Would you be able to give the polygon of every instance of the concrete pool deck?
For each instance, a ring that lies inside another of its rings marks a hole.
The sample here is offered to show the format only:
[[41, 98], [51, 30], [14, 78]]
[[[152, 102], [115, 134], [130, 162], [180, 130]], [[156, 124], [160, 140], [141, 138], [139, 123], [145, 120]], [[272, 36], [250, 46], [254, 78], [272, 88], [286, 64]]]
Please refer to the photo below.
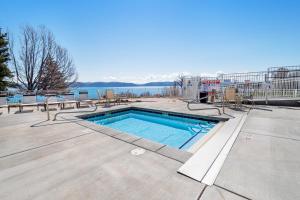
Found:
[[[85, 127], [73, 121], [44, 121], [47, 114], [37, 111], [32, 113], [14, 114], [7, 114], [5, 109], [0, 117], [0, 199], [199, 199], [203, 200], [212, 199], [273, 199], [300, 199], [300, 110], [296, 110], [276, 107], [270, 107], [273, 111], [254, 110], [250, 112], [213, 186], [208, 186], [180, 174], [176, 172], [184, 163], [150, 150], [140, 155], [132, 155], [131, 151], [139, 147], [131, 138], [127, 138], [129, 142], [117, 139]], [[217, 115], [216, 111], [188, 111], [184, 103], [180, 101], [171, 99], [148, 99], [148, 102], [134, 103], [134, 106], [206, 115]], [[227, 110], [228, 115], [237, 115], [238, 111]], [[99, 111], [105, 110], [99, 107]], [[171, 151], [169, 148], [163, 151]], [[203, 107], [208, 105], [198, 105]]]

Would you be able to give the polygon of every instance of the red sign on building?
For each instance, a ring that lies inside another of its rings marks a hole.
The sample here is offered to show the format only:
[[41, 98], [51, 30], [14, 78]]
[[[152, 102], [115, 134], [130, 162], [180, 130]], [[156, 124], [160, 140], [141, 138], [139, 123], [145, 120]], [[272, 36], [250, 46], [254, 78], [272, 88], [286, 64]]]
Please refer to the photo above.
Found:
[[202, 82], [201, 80], [202, 84], [220, 84], [220, 80], [202, 80]]

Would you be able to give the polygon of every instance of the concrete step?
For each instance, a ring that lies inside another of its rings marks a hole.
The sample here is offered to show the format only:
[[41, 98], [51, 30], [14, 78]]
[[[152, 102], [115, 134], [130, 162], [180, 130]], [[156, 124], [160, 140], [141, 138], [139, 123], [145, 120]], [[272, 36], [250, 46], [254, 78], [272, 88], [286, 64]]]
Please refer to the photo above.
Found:
[[[199, 181], [203, 182], [203, 180], [210, 185], [215, 179], [220, 169], [238, 134], [245, 120], [247, 115], [245, 113], [244, 115], [240, 115], [236, 117], [225, 122], [223, 126], [219, 128], [215, 134], [199, 148], [197, 152], [181, 167], [179, 168], [178, 172]], [[212, 169], [214, 171], [208, 171]], [[205, 176], [208, 174], [210, 176]]]

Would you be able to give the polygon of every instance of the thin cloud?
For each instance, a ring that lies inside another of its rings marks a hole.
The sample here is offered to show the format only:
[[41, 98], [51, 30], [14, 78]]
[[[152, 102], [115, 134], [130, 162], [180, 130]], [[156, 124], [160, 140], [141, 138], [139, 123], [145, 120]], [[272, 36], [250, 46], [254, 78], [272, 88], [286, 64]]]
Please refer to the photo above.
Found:
[[192, 74], [188, 72], [177, 72], [179, 73], [161, 74], [150, 74], [143, 76], [121, 76], [123, 77], [107, 76], [102, 78], [101, 81], [117, 81], [122, 82], [139, 83], [155, 82], [168, 81], [173, 81], [180, 75], [184, 75], [188, 76]]
[[[167, 81], [173, 81], [180, 75], [189, 76], [193, 75], [189, 72], [174, 72], [176, 73], [164, 74], [150, 74], [143, 76], [121, 76], [123, 77], [109, 76], [104, 77], [99, 81], [107, 81], [105, 82], [114, 81], [124, 82], [137, 83], [158, 82]], [[215, 73], [202, 73], [198, 75], [205, 76], [214, 77], [218, 75], [216, 74], [223, 73], [222, 71], [218, 71]]]

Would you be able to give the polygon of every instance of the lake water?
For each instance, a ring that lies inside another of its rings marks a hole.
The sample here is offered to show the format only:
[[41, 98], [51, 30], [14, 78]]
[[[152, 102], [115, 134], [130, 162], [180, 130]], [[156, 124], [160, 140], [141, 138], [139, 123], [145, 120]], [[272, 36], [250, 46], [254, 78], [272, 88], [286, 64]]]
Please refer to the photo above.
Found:
[[144, 93], [148, 92], [152, 95], [158, 94], [162, 94], [162, 92], [165, 87], [166, 86], [149, 86], [145, 87], [139, 86], [141, 87], [82, 87], [74, 88], [71, 90], [75, 92], [73, 93], [77, 93], [80, 91], [88, 91], [89, 98], [92, 99], [97, 99], [98, 97], [97, 91], [99, 91], [99, 95], [103, 95], [107, 89], [111, 89], [113, 90], [115, 94], [128, 93], [128, 92], [134, 94], [138, 96]]
[[[107, 89], [109, 89], [113, 90], [115, 94], [130, 93], [139, 96], [142, 94], [147, 92], [151, 95], [162, 94], [163, 91], [166, 86], [149, 86], [145, 87], [142, 86], [138, 87], [84, 87], [72, 88], [71, 91], [74, 92], [76, 99], [79, 95], [79, 91], [87, 91], [88, 93], [89, 99], [98, 99], [98, 95], [97, 90], [101, 96], [104, 94]], [[9, 103], [17, 103], [22, 101], [22, 94], [16, 94], [14, 95], [9, 97], [8, 100]], [[37, 96], [37, 101], [41, 101], [40, 102], [44, 101], [45, 96]], [[17, 92], [12, 90], [11, 90], [13, 92]]]

